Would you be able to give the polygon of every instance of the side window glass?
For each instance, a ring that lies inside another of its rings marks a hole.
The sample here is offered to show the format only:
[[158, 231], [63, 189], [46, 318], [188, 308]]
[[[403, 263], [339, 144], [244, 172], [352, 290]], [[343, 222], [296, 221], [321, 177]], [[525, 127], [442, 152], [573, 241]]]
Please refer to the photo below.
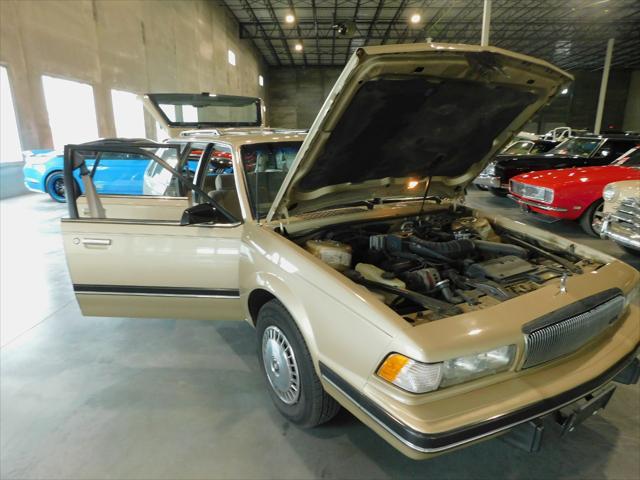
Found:
[[241, 159], [247, 181], [247, 185], [251, 206], [256, 218], [265, 217], [278, 192], [302, 144], [301, 142], [275, 142], [245, 145], [241, 147]]
[[70, 205], [70, 214], [72, 218], [94, 218], [118, 220], [137, 220], [178, 222], [186, 208], [190, 206], [189, 196], [192, 185], [190, 179], [181, 174], [184, 158], [181, 145], [162, 145], [150, 143], [127, 144], [107, 141], [78, 146], [68, 151], [65, 160], [65, 183], [73, 183], [75, 192], [74, 205]]

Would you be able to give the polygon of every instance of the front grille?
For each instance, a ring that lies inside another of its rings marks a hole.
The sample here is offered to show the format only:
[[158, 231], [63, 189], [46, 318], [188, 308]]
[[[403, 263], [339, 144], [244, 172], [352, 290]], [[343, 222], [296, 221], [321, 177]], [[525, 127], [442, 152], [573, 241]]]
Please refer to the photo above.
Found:
[[625, 198], [620, 204], [613, 216], [613, 218], [619, 222], [624, 223], [634, 231], [640, 234], [640, 200], [633, 198]]
[[604, 331], [618, 319], [624, 307], [624, 299], [623, 295], [618, 295], [601, 304], [575, 315], [526, 333], [526, 350], [523, 368], [529, 368], [574, 352]]

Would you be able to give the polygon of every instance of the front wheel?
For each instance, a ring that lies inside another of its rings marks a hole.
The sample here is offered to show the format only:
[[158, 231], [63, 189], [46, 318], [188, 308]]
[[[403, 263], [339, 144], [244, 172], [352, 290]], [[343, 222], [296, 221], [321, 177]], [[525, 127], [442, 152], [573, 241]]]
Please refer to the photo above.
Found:
[[584, 232], [595, 237], [599, 237], [601, 232], [604, 214], [603, 212], [604, 204], [603, 200], [599, 199], [589, 206], [580, 218], [579, 223]]
[[293, 423], [305, 427], [314, 427], [330, 420], [340, 409], [339, 404], [325, 392], [316, 373], [311, 357], [303, 338], [290, 314], [278, 300], [271, 300], [260, 309], [257, 321], [258, 355], [262, 370], [273, 402], [282, 415]]
[[66, 189], [65, 189], [63, 172], [57, 171], [50, 174], [47, 178], [45, 182], [45, 190], [50, 196], [54, 201], [62, 203], [66, 201]]

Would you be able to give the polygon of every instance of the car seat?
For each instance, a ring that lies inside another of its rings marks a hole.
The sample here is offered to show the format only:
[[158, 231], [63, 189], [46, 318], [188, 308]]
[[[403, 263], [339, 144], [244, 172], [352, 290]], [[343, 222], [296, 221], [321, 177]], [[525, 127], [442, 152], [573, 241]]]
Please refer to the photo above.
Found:
[[241, 220], [241, 211], [238, 196], [235, 185], [234, 174], [221, 174], [216, 176], [215, 181], [215, 185], [216, 189], [208, 193], [210, 198], [225, 209], [237, 219]]

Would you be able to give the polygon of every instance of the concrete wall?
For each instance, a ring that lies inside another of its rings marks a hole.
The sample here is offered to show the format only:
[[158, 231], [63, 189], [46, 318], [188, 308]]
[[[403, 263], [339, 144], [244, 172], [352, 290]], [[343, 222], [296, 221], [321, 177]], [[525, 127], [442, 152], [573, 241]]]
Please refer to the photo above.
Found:
[[[208, 91], [266, 97], [266, 87], [258, 86], [258, 74], [268, 77], [266, 65], [252, 43], [239, 39], [237, 23], [227, 9], [210, 0], [132, 0], [126, 1], [104, 0], [66, 0], [62, 1], [0, 0], [0, 63], [7, 67], [16, 110], [23, 149], [51, 148], [52, 142], [41, 79], [43, 74], [89, 83], [94, 89], [99, 135], [103, 137], [116, 136], [111, 104], [110, 89], [114, 88], [137, 93], [167, 91]], [[229, 65], [227, 58], [228, 48], [236, 53], [236, 66]], [[156, 125], [147, 117], [147, 135], [153, 137]], [[6, 167], [1, 167], [4, 184], [22, 180], [4, 178], [10, 174]]]
[[627, 130], [640, 132], [640, 69], [632, 72], [629, 84], [627, 103], [626, 104], [624, 118], [624, 129]]
[[[90, 83], [94, 90], [100, 136], [115, 136], [109, 89], [114, 88], [140, 93], [151, 91], [212, 91], [224, 93], [265, 96], [257, 80], [259, 73], [266, 77], [266, 69], [260, 55], [250, 42], [238, 40], [238, 25], [229, 12], [213, 2], [204, 0], [158, 1], [65, 0], [61, 1], [1, 0], [0, 5], [0, 62], [7, 66], [16, 106], [23, 149], [44, 148], [52, 145], [40, 75], [45, 74]], [[227, 60], [227, 49], [236, 52], [237, 66], [231, 66]]]
[[[308, 128], [340, 72], [340, 68], [326, 68], [309, 67], [300, 69], [288, 68], [270, 68], [270, 84], [268, 92], [271, 103], [270, 117], [272, 125], [295, 128]], [[526, 126], [529, 131], [545, 132], [557, 126], [569, 125], [575, 128], [593, 130], [601, 78], [601, 72], [572, 71], [576, 78], [567, 95], [560, 95]], [[640, 73], [626, 70], [612, 71], [610, 75], [603, 119], [603, 129], [612, 126], [619, 129], [623, 128], [639, 130], [630, 119], [635, 115], [637, 122], [640, 98]], [[636, 82], [630, 89], [630, 78]]]
[[270, 101], [270, 106], [268, 111], [270, 124], [277, 127], [296, 128], [306, 128], [310, 127], [325, 99], [338, 77], [342, 69], [330, 67], [307, 67], [303, 68], [270, 68], [269, 73], [268, 97]]

